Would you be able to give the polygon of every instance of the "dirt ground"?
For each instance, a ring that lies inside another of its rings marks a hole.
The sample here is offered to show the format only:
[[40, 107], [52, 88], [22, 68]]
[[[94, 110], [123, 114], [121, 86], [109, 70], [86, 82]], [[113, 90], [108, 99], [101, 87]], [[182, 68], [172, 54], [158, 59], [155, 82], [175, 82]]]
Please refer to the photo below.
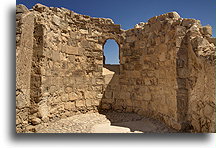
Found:
[[39, 133], [169, 133], [176, 132], [176, 131], [168, 127], [164, 124], [156, 120], [140, 116], [134, 113], [126, 113], [110, 112], [109, 112], [101, 114], [97, 113], [89, 113], [78, 115], [74, 115], [74, 116], [59, 120], [54, 122], [46, 123], [37, 126], [36, 128], [36, 132]]

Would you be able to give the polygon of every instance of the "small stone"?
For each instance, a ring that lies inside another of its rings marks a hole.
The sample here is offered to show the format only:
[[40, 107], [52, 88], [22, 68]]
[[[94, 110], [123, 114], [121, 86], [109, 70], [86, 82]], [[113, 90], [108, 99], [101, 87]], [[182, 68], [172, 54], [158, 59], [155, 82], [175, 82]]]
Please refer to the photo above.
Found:
[[209, 25], [205, 26], [203, 26], [200, 30], [203, 35], [208, 36], [210, 36], [208, 37], [212, 36], [212, 27]]
[[66, 87], [65, 90], [66, 93], [68, 93], [72, 92], [73, 89], [70, 87]]
[[214, 112], [214, 108], [211, 107], [211, 106], [207, 104], [204, 108], [203, 111], [205, 116], [210, 118]]
[[83, 100], [76, 100], [76, 107], [81, 107], [85, 106], [85, 101]]
[[18, 5], [16, 7], [16, 13], [24, 13], [29, 12], [28, 8], [22, 4]]
[[92, 104], [92, 100], [91, 99], [87, 99], [86, 102], [86, 106], [91, 106]]
[[37, 11], [42, 12], [49, 9], [47, 6], [37, 3], [37, 4], [33, 6], [33, 9]]
[[60, 26], [61, 20], [61, 18], [55, 15], [54, 14], [52, 21], [55, 25]]
[[64, 108], [67, 110], [71, 110], [75, 109], [75, 103], [73, 102], [66, 102]]
[[170, 16], [168, 17], [173, 18], [178, 18], [176, 19], [180, 18], [180, 15], [176, 12], [171, 12], [167, 14]]
[[29, 132], [36, 132], [35, 126], [30, 125], [26, 127], [26, 131]]
[[81, 34], [88, 34], [88, 30], [81, 29], [79, 30]]
[[33, 125], [37, 125], [41, 123], [41, 119], [37, 118], [33, 118], [32, 120], [31, 118], [31, 122]]
[[73, 101], [77, 99], [78, 97], [78, 95], [76, 93], [72, 92], [70, 93], [69, 93], [68, 97], [69, 101]]
[[42, 117], [42, 121], [46, 123], [49, 121], [49, 117], [45, 116], [46, 117]]

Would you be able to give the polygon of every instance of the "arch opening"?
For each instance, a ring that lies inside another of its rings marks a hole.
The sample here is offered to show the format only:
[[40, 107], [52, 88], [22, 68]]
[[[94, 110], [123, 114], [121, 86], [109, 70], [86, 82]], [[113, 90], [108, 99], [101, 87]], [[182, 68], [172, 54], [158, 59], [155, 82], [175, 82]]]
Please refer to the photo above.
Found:
[[113, 39], [109, 39], [107, 40], [106, 40], [103, 46], [103, 64], [106, 65], [119, 65], [120, 61], [119, 56], [119, 46], [115, 40]]
[[117, 42], [113, 39], [107, 39], [104, 44], [103, 47], [103, 73], [109, 71], [109, 72], [113, 72], [117, 74], [119, 74], [120, 63], [120, 59], [119, 56], [120, 58], [119, 54], [120, 56], [119, 46]]

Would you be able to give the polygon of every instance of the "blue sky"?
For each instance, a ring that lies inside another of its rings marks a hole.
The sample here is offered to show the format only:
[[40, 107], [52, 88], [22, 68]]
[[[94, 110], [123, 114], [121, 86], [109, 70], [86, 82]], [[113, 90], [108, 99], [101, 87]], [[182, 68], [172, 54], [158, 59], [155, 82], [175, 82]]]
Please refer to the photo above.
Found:
[[[43, 4], [47, 6], [58, 7], [63, 7], [74, 11], [78, 13], [88, 15], [94, 17], [100, 17], [111, 18], [116, 24], [120, 24], [122, 29], [129, 29], [134, 27], [134, 25], [140, 22], [147, 22], [148, 19], [157, 15], [169, 12], [174, 11], [178, 12], [182, 18], [192, 18], [201, 20], [202, 25], [211, 25], [213, 28], [213, 36], [216, 36], [216, 0], [39, 0], [16, 0], [17, 4], [23, 4], [30, 8], [37, 3]], [[106, 48], [112, 48], [112, 50], [118, 50], [118, 45], [111, 41], [108, 41], [105, 46], [105, 55], [107, 60], [110, 59], [110, 63], [115, 63], [118, 61], [113, 54], [118, 52], [111, 54], [111, 50], [106, 50]]]

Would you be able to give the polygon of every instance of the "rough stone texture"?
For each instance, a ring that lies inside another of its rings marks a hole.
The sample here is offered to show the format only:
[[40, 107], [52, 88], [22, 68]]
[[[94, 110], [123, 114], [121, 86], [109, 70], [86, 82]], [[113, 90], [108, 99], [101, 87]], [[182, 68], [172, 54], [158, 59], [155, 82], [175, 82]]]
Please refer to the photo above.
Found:
[[31, 66], [33, 47], [33, 37], [34, 21], [34, 17], [33, 13], [28, 10], [24, 5], [18, 5], [16, 11], [16, 131], [19, 132], [24, 132], [25, 130], [26, 125], [28, 125], [29, 116], [30, 98], [30, 80], [31, 70], [32, 64]]
[[[119, 25], [113, 23], [112, 19], [96, 18], [79, 14], [64, 8], [47, 7], [37, 3], [30, 12], [24, 5], [17, 5], [17, 29], [16, 33], [17, 45], [17, 132], [27, 132], [30, 128], [26, 128], [74, 115], [91, 111], [96, 112], [99, 110], [115, 110], [121, 112], [133, 112], [159, 120], [176, 129], [181, 131], [204, 132], [214, 132], [215, 126], [215, 97], [214, 92], [215, 86], [214, 82], [215, 76], [214, 62], [215, 58], [215, 38], [211, 37], [212, 30], [210, 26], [202, 26], [198, 20], [192, 19], [183, 19], [176, 12], [172, 12], [151, 18], [147, 23], [136, 24], [135, 28], [127, 30], [122, 30]], [[107, 65], [103, 64], [103, 47], [107, 39], [114, 39], [119, 46], [120, 65]]]

